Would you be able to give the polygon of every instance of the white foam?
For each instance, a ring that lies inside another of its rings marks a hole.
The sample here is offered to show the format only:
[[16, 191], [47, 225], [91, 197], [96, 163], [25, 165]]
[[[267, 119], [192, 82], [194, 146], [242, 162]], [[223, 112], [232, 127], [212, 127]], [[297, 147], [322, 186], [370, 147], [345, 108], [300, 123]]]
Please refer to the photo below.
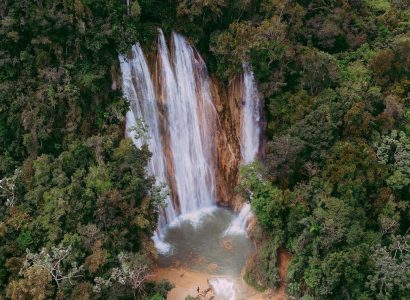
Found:
[[213, 213], [217, 208], [217, 206], [210, 206], [197, 210], [197, 211], [180, 215], [169, 224], [161, 228], [159, 232], [155, 231], [154, 235], [151, 237], [158, 252], [159, 253], [164, 255], [172, 253], [173, 248], [171, 244], [165, 242], [163, 238], [169, 228], [174, 228], [179, 226], [183, 223], [188, 222], [195, 228], [201, 225], [202, 222], [205, 217]]
[[167, 254], [171, 253], [172, 247], [169, 243], [165, 242], [160, 234], [156, 231], [152, 237], [152, 239], [157, 250], [159, 254]]
[[247, 227], [249, 219], [252, 217], [252, 213], [251, 209], [250, 204], [246, 203], [244, 203], [238, 216], [236, 216], [227, 229], [224, 233], [224, 236], [229, 235], [247, 235]]
[[213, 278], [209, 280], [209, 283], [215, 295], [214, 299], [219, 300], [236, 300], [236, 285], [234, 280], [229, 278], [221, 277], [219, 278]]
[[213, 213], [217, 208], [217, 206], [208, 206], [189, 213], [182, 214], [180, 215], [167, 226], [170, 228], [181, 226], [179, 225], [184, 222], [188, 222], [192, 224], [192, 226], [196, 227], [200, 225], [205, 217]]
[[261, 103], [255, 80], [253, 71], [248, 64], [244, 64], [243, 69], [244, 67], [244, 86], [243, 103], [242, 130], [240, 143], [243, 162], [247, 164], [252, 162], [256, 157], [258, 153], [260, 145], [260, 122], [261, 118], [260, 113], [260, 107]]
[[214, 152], [215, 148], [214, 137], [216, 122], [216, 111], [213, 103], [206, 66], [203, 60], [198, 58], [198, 53], [187, 41], [184, 37], [176, 33], [172, 33], [172, 51], [169, 51], [163, 33], [159, 30], [159, 42], [158, 47], [162, 98], [165, 99], [165, 115], [170, 146], [171, 157], [173, 164], [173, 171], [172, 176], [175, 180], [175, 191], [178, 195], [179, 211], [182, 217], [177, 217], [181, 220], [188, 219], [195, 223], [199, 217], [197, 211], [215, 204], [216, 196], [215, 163], [215, 157]]

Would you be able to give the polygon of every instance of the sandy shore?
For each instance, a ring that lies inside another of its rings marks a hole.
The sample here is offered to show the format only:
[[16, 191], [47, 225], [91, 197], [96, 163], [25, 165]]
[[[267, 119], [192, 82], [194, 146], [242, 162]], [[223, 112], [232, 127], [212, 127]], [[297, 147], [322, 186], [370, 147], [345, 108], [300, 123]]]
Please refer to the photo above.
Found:
[[[182, 267], [175, 268], [169, 267], [171, 268], [158, 268], [154, 270], [150, 277], [151, 280], [157, 280], [166, 279], [174, 284], [175, 288], [170, 291], [167, 298], [169, 300], [184, 300], [186, 296], [190, 295], [193, 296], [198, 296], [197, 289], [199, 286], [200, 292], [207, 290], [209, 287], [208, 280], [219, 276], [206, 273], [193, 271]], [[283, 287], [274, 292], [269, 290], [261, 293], [246, 284], [241, 278], [237, 278], [236, 281], [239, 288], [237, 295], [240, 295], [237, 300], [285, 300], [286, 298]]]
[[205, 290], [209, 287], [208, 283], [208, 279], [209, 275], [205, 273], [196, 272], [183, 268], [157, 268], [151, 275], [151, 279], [157, 281], [157, 280], [166, 279], [175, 285], [175, 287], [168, 294], [167, 300], [182, 300], [189, 295], [193, 296], [197, 296], [197, 290], [198, 286], [201, 291]]

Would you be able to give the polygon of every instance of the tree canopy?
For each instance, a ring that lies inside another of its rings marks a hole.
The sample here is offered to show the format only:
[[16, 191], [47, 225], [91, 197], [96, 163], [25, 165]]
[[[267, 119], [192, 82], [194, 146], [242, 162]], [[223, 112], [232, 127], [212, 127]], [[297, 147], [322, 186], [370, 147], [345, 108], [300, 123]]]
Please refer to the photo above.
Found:
[[210, 73], [226, 84], [242, 71], [242, 63], [248, 62], [252, 65], [264, 103], [266, 122], [266, 160], [243, 167], [241, 189], [251, 204], [260, 226], [255, 238], [259, 249], [248, 265], [245, 280], [261, 289], [278, 286], [278, 249], [285, 248], [293, 254], [287, 277], [287, 292], [291, 297], [305, 299], [405, 299], [409, 294], [410, 107], [410, 3], [405, 0], [165, 0], [43, 0], [39, 1], [5, 0], [0, 3], [0, 287], [0, 298], [25, 299], [68, 298], [72, 299], [113, 298], [163, 298], [170, 287], [167, 283], [152, 284], [143, 277], [155, 252], [149, 239], [156, 225], [160, 199], [158, 186], [144, 171], [151, 154], [146, 145], [139, 148], [123, 137], [123, 125], [127, 104], [118, 88], [118, 53], [125, 52], [137, 41], [153, 56], [158, 26], [168, 33], [173, 30], [183, 33], [197, 48], [207, 63]]

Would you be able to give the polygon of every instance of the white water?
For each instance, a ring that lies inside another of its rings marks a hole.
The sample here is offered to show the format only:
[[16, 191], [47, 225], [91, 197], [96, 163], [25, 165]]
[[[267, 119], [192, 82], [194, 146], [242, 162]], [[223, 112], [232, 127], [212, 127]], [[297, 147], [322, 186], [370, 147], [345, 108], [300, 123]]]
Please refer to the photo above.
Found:
[[260, 144], [260, 100], [253, 72], [250, 66], [244, 63], [244, 88], [243, 103], [244, 103], [242, 119], [241, 146], [241, 151], [243, 162], [247, 164], [252, 162], [256, 157], [258, 153]]
[[155, 231], [153, 236], [152, 239], [157, 250], [160, 254], [165, 254], [170, 253], [171, 249], [172, 251], [172, 246], [168, 243], [163, 240], [163, 238], [161, 230], [156, 230], [158, 231]]
[[168, 228], [171, 228], [180, 226], [183, 222], [187, 222], [188, 221], [191, 225], [195, 227], [195, 228], [202, 223], [203, 219], [211, 214], [215, 211], [217, 210], [217, 206], [207, 206], [191, 212], [179, 215], [176, 219], [167, 225]]
[[248, 223], [252, 215], [250, 204], [246, 203], [244, 203], [240, 211], [240, 212], [231, 223], [227, 229], [224, 233], [224, 235], [240, 235], [242, 234], [247, 235], [247, 231]]
[[[165, 159], [163, 148], [163, 143], [160, 131], [159, 116], [156, 96], [146, 60], [139, 45], [137, 44], [132, 47], [131, 58], [127, 59], [124, 55], [119, 55], [120, 64], [122, 75], [123, 93], [130, 104], [130, 109], [126, 115], [126, 135], [131, 138], [136, 146], [140, 148], [143, 143], [147, 143], [152, 154], [148, 167], [148, 173], [155, 177], [157, 184], [167, 183], [166, 174]], [[164, 227], [166, 223], [176, 218], [176, 213], [171, 199], [168, 195], [166, 199], [166, 206], [162, 211], [159, 218], [159, 228]], [[135, 138], [135, 132], [131, 131], [137, 124], [137, 120], [142, 120], [147, 126], [147, 135], [149, 139], [144, 137], [140, 138]], [[170, 246], [164, 243], [160, 243], [160, 232], [155, 232], [153, 239], [160, 253], [169, 251]]]
[[209, 283], [216, 297], [215, 299], [218, 300], [235, 300], [236, 298], [236, 292], [237, 288], [235, 286], [235, 281], [231, 279], [222, 277], [220, 278], [213, 278], [209, 280]]
[[[122, 75], [122, 84], [123, 93], [130, 103], [130, 108], [126, 116], [126, 135], [132, 138], [135, 145], [140, 148], [146, 142], [152, 155], [147, 172], [155, 178], [157, 183], [168, 183], [167, 178], [174, 179], [178, 206], [176, 207], [170, 196], [166, 200], [166, 207], [160, 211], [159, 224], [159, 229], [152, 238], [160, 253], [164, 253], [170, 251], [170, 245], [163, 242], [162, 236], [165, 227], [187, 219], [195, 223], [199, 223], [203, 216], [215, 208], [216, 192], [214, 163], [215, 153], [216, 112], [211, 96], [210, 85], [205, 63], [195, 50], [182, 36], [175, 33], [172, 34], [173, 47], [171, 56], [162, 31], [159, 31], [158, 48], [158, 73], [160, 81], [160, 93], [155, 90], [146, 60], [139, 44], [133, 45], [130, 58], [124, 55], [119, 56]], [[148, 138], [136, 138], [134, 133], [129, 130], [141, 123], [142, 119], [146, 125]], [[169, 141], [171, 158], [165, 156], [164, 139]], [[163, 125], [160, 122], [159, 97], [162, 101], [164, 116]], [[167, 159], [173, 170], [168, 170], [172, 174], [167, 174]]]
[[[176, 33], [172, 33], [172, 51], [169, 51], [164, 34], [159, 29], [157, 73], [159, 88], [155, 89], [146, 60], [139, 44], [133, 45], [130, 57], [119, 55], [121, 69], [124, 95], [131, 104], [126, 116], [126, 135], [132, 138], [137, 148], [147, 143], [152, 154], [147, 172], [155, 177], [157, 184], [166, 183], [173, 188], [175, 199], [166, 198], [166, 207], [160, 210], [159, 229], [153, 236], [153, 240], [160, 254], [171, 251], [171, 245], [164, 242], [163, 238], [166, 228], [178, 225], [187, 220], [194, 224], [199, 224], [206, 215], [215, 210], [216, 197], [215, 166], [216, 149], [215, 142], [217, 115], [211, 94], [210, 82], [205, 63], [193, 47], [188, 44], [184, 37]], [[256, 157], [259, 150], [259, 140], [260, 102], [253, 73], [250, 66], [244, 65], [243, 111], [241, 127], [240, 147], [243, 163], [251, 163]], [[248, 220], [252, 214], [249, 204], [245, 204], [224, 234], [246, 234]], [[135, 138], [135, 133], [128, 131], [139, 124], [143, 120], [147, 126], [147, 137]], [[168, 143], [169, 151], [165, 151], [165, 139]]]
[[214, 149], [212, 137], [212, 124], [216, 123], [213, 104], [210, 95], [208, 80], [205, 64], [199, 56], [195, 57], [194, 50], [181, 35], [174, 33], [172, 35], [174, 58], [171, 64], [170, 55], [163, 35], [160, 31], [158, 52], [160, 61], [163, 94], [166, 110], [166, 116], [174, 169], [174, 173], [181, 214], [186, 215], [215, 204], [215, 176], [213, 167]]
[[[244, 73], [243, 77], [244, 85], [242, 119], [242, 127], [240, 143], [242, 159], [243, 163], [247, 164], [253, 162], [256, 157], [257, 159], [260, 143], [260, 100], [253, 72], [250, 66], [244, 63]], [[247, 235], [247, 225], [252, 215], [251, 207], [248, 203], [244, 203], [239, 214], [232, 222], [224, 234], [226, 235], [243, 234]]]
[[[163, 149], [163, 143], [160, 131], [159, 115], [154, 87], [152, 82], [147, 63], [140, 46], [137, 44], [132, 47], [132, 57], [128, 59], [123, 55], [119, 56], [122, 75], [123, 87], [123, 93], [130, 103], [130, 109], [126, 116], [126, 134], [131, 137], [137, 147], [141, 147], [142, 143], [147, 143], [152, 154], [148, 167], [148, 173], [155, 177], [157, 184], [167, 183], [165, 162], [166, 158]], [[166, 207], [160, 215], [159, 223], [162, 227], [168, 222], [176, 218], [176, 214], [171, 197], [166, 197]], [[149, 139], [136, 139], [134, 132], [128, 131], [136, 125], [137, 120], [143, 120], [147, 127]]]

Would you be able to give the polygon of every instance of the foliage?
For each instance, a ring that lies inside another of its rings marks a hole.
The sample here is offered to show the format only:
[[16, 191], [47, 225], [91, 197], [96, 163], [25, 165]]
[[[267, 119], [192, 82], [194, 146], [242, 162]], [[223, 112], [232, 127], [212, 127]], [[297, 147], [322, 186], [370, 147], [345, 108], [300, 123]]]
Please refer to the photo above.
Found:
[[[157, 27], [162, 27], [166, 33], [175, 30], [187, 35], [207, 62], [210, 71], [225, 83], [241, 73], [244, 62], [252, 65], [265, 104], [267, 152], [263, 163], [243, 167], [241, 189], [249, 200], [261, 227], [260, 248], [247, 266], [246, 279], [261, 288], [278, 286], [277, 252], [282, 246], [293, 253], [287, 277], [287, 292], [291, 297], [303, 299], [404, 299], [408, 294], [408, 254], [402, 246], [407, 244], [409, 223], [410, 45], [410, 6], [406, 0], [336, 0], [257, 0], [192, 0], [130, 0], [20, 1], [0, 3], [0, 202], [0, 298], [23, 299], [69, 298], [74, 299], [132, 297], [132, 264], [126, 257], [145, 258], [137, 266], [148, 267], [153, 248], [149, 238], [156, 226], [158, 210], [167, 192], [145, 173], [150, 154], [146, 145], [136, 149], [130, 139], [122, 139], [124, 116], [128, 106], [118, 89], [118, 52], [125, 53], [136, 40], [154, 54]], [[53, 253], [52, 248], [72, 249], [62, 262], [61, 273], [66, 275], [73, 263], [85, 268], [74, 284], [58, 284], [46, 269], [33, 265], [22, 269], [28, 248], [31, 256], [44, 259]], [[136, 287], [139, 298], [163, 299], [171, 286], [144, 282], [144, 292]], [[93, 291], [94, 279], [109, 280], [114, 269], [125, 285], [113, 280], [98, 294]], [[144, 123], [139, 121], [136, 138], [144, 138]]]
[[388, 248], [380, 245], [377, 245], [374, 250], [373, 257], [376, 266], [374, 274], [370, 275], [368, 284], [371, 289], [377, 293], [376, 295], [378, 299], [384, 299], [392, 297], [395, 295], [399, 298], [406, 297], [408, 289], [407, 286], [409, 281], [410, 275], [409, 271], [410, 267], [410, 248], [408, 244], [410, 240], [410, 235], [404, 236], [394, 236], [391, 244]]
[[35, 266], [29, 268], [24, 271], [24, 279], [16, 280], [9, 283], [7, 291], [7, 297], [11, 299], [35, 299], [37, 300], [46, 299], [51, 296], [53, 291], [53, 287], [51, 284], [51, 276], [49, 272], [45, 269], [41, 267], [33, 267]]
[[405, 132], [393, 130], [389, 135], [384, 136], [377, 146], [377, 156], [380, 161], [391, 168], [392, 175], [387, 180], [388, 185], [394, 190], [398, 191], [402, 191], [408, 195], [410, 180], [409, 182], [410, 172], [410, 140]]
[[[147, 271], [154, 253], [150, 237], [156, 228], [159, 206], [163, 204], [167, 192], [145, 173], [150, 154], [146, 144], [137, 149], [129, 139], [123, 139], [123, 121], [128, 105], [118, 89], [118, 53], [125, 52], [138, 40], [149, 48], [155, 39], [156, 25], [144, 20], [149, 14], [149, 8], [155, 1], [80, 0], [70, 1], [63, 0], [53, 1], [6, 1], [0, 5], [1, 66], [0, 71], [0, 205], [0, 299], [6, 296], [12, 299], [38, 299], [59, 298], [86, 299], [118, 294], [129, 298], [131, 291], [113, 286], [100, 294], [92, 292], [92, 284], [97, 277], [108, 278], [111, 270], [121, 270], [122, 262], [116, 259], [119, 253], [147, 257], [144, 265]], [[147, 297], [157, 294], [163, 297], [171, 287], [163, 284], [158, 285], [144, 281], [141, 285], [148, 286], [147, 291], [136, 290], [135, 295], [143, 294]], [[141, 121], [138, 132], [142, 138], [146, 129]]]
[[144, 256], [140, 254], [130, 253], [126, 253], [122, 252], [118, 255], [118, 259], [120, 266], [111, 270], [110, 277], [106, 280], [99, 277], [95, 278], [96, 284], [94, 288], [95, 291], [100, 292], [103, 285], [104, 287], [111, 286], [113, 282], [117, 283], [121, 285], [130, 287], [134, 292], [134, 299], [145, 283], [147, 279], [149, 270], [148, 260]]
[[[218, 67], [225, 72], [240, 70], [240, 62], [251, 60], [266, 104], [267, 128], [266, 156], [263, 165], [253, 164], [243, 167], [240, 188], [248, 198], [262, 230], [257, 253], [248, 262], [245, 280], [260, 288], [277, 286], [277, 253], [282, 246], [293, 253], [286, 280], [288, 295], [298, 299], [404, 299], [409, 292], [407, 265], [409, 261], [405, 250], [409, 226], [408, 119], [406, 115], [409, 103], [408, 94], [410, 90], [405, 76], [409, 77], [408, 58], [403, 51], [409, 52], [408, 35], [410, 27], [404, 18], [410, 12], [408, 6], [399, 1], [264, 1], [250, 20], [246, 18], [217, 34], [211, 42], [211, 48], [218, 60]], [[270, 20], [273, 15], [279, 18], [284, 35], [253, 45], [258, 19]], [[252, 53], [265, 51], [264, 45], [279, 41], [286, 46], [279, 60], [252, 59]], [[297, 23], [293, 16], [300, 16]], [[237, 53], [229, 58], [228, 53]]]
[[[147, 177], [145, 167], [150, 157], [147, 147], [136, 148], [130, 139], [122, 139], [117, 135], [118, 127], [114, 126], [103, 135], [91, 137], [84, 141], [75, 140], [57, 157], [43, 154], [34, 160], [27, 160], [15, 177], [15, 200], [13, 205], [6, 206], [2, 213], [3, 223], [5, 227], [3, 237], [7, 242], [0, 247], [6, 261], [3, 271], [9, 273], [10, 283], [7, 290], [11, 298], [15, 299], [20, 292], [31, 296], [26, 297], [54, 297], [85, 293], [95, 293], [88, 286], [96, 278], [109, 276], [115, 273], [115, 280], [131, 286], [137, 295], [141, 293], [140, 286], [149, 284], [144, 280], [136, 287], [132, 269], [138, 261], [146, 273], [149, 269], [151, 259], [145, 258], [140, 262], [136, 258], [152, 255], [153, 247], [150, 241], [150, 237], [157, 224], [158, 205], [163, 202], [166, 195], [162, 192], [162, 188], [154, 186], [153, 178]], [[47, 293], [42, 296], [38, 292], [27, 288], [28, 282], [40, 275], [42, 286], [49, 286]], [[103, 291], [108, 295], [118, 288], [114, 286]], [[152, 293], [157, 293], [155, 287], [151, 287]], [[47, 276], [37, 268], [47, 271]], [[23, 258], [24, 262], [18, 263]]]
[[47, 271], [55, 282], [58, 288], [62, 284], [67, 281], [71, 284], [75, 284], [74, 283], [75, 278], [83, 276], [81, 274], [84, 268], [83, 266], [77, 267], [76, 262], [72, 262], [70, 268], [65, 273], [62, 267], [66, 258], [70, 255], [71, 251], [71, 245], [66, 248], [61, 246], [59, 247], [53, 247], [49, 254], [45, 248], [43, 248], [40, 253], [36, 254], [32, 253], [27, 249], [26, 259], [23, 264], [21, 271], [24, 272], [24, 270], [33, 267], [38, 267], [43, 269]]

